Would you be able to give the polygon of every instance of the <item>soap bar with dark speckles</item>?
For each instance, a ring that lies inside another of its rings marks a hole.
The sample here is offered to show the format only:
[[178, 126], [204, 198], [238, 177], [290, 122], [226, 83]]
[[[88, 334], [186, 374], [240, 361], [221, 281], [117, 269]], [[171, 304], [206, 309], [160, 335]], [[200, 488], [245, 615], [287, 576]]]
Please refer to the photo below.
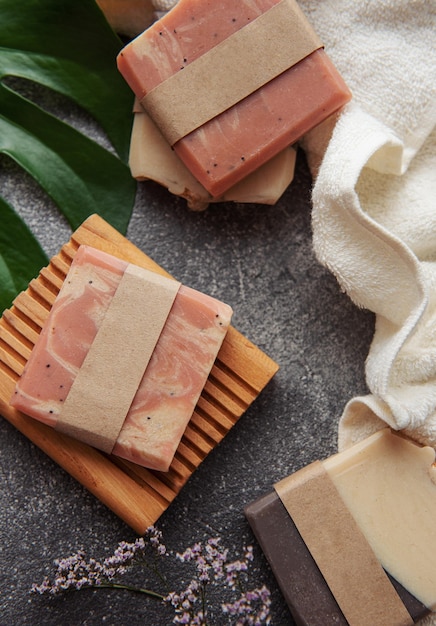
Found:
[[[118, 67], [135, 94], [159, 127], [176, 153], [199, 182], [215, 197], [219, 196], [339, 109], [350, 99], [351, 95], [343, 80], [322, 47], [316, 45], [303, 53], [299, 60], [270, 79], [269, 68], [284, 47], [276, 42], [284, 21], [279, 17], [265, 30], [256, 31], [256, 39], [243, 44], [239, 52], [221, 53], [223, 44], [252, 26], [262, 17], [279, 6], [281, 0], [221, 0], [217, 2], [194, 0], [180, 0], [173, 9], [125, 47], [118, 56]], [[283, 53], [287, 59], [299, 47], [296, 43], [303, 32], [311, 31], [296, 2], [289, 0], [285, 15], [292, 16], [283, 28], [284, 45], [292, 44], [292, 51]], [[150, 108], [150, 97], [171, 81], [172, 85], [177, 78], [177, 89], [166, 95], [159, 104]], [[196, 119], [174, 135], [169, 130], [187, 117], [190, 121], [193, 114]], [[207, 57], [205, 72], [191, 74], [192, 68]], [[251, 76], [261, 74], [260, 87], [251, 86]], [[218, 62], [210, 64], [210, 52], [219, 49]], [[255, 59], [242, 59], [251, 51], [255, 51]], [[250, 89], [241, 88], [247, 80]], [[208, 111], [207, 116], [203, 114], [204, 105]], [[264, 73], [258, 68], [267, 65]], [[238, 96], [240, 88], [245, 95]], [[210, 102], [214, 112], [209, 112]], [[217, 104], [224, 97], [225, 103]], [[202, 113], [197, 117], [198, 108]]]

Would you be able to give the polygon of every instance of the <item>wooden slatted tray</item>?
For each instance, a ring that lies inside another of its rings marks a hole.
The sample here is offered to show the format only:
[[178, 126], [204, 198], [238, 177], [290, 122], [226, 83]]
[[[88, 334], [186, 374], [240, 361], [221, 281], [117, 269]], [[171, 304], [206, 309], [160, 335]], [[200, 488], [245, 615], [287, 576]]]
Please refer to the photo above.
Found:
[[87, 219], [73, 235], [71, 239], [30, 284], [27, 290], [18, 295], [11, 308], [5, 311], [0, 321], [0, 413], [19, 430], [90, 491], [137, 532], [141, 535], [164, 512], [208, 453], [220, 442], [277, 371], [278, 365], [236, 330], [230, 327], [204, 389], [168, 472], [164, 473], [146, 469], [114, 456], [109, 456], [87, 445], [72, 439], [13, 409], [9, 404], [15, 384], [21, 373], [70, 266], [73, 257], [80, 244], [90, 245], [143, 267], [168, 276], [166, 272], [135, 246], [98, 216], [94, 215]]

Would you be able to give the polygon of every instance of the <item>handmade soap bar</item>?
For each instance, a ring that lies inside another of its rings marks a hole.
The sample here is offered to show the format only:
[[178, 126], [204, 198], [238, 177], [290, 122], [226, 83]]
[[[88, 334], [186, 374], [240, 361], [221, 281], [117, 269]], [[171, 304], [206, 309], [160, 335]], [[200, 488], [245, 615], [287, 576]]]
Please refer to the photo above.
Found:
[[434, 449], [418, 446], [386, 429], [344, 452], [321, 462], [314, 463], [278, 483], [275, 490], [246, 507], [246, 516], [270, 564], [297, 625], [323, 626], [328, 623], [361, 626], [372, 623], [387, 626], [396, 626], [414, 623], [435, 608], [435, 577], [431, 556], [436, 548], [436, 534], [434, 527], [436, 500], [436, 484], [434, 480]]
[[130, 147], [129, 164], [133, 177], [139, 180], [152, 180], [164, 186], [172, 193], [185, 198], [190, 209], [195, 210], [204, 210], [211, 202], [227, 202], [275, 204], [293, 180], [296, 157], [296, 150], [290, 145], [262, 166], [217, 198], [213, 198], [195, 178], [170, 146], [149, 116], [140, 105], [135, 105]]
[[170, 144], [192, 173], [214, 197], [220, 195], [344, 105], [350, 98], [350, 92], [325, 52], [294, 0], [242, 0], [236, 4], [233, 0], [211, 3], [206, 0], [180, 0], [172, 10], [126, 46], [118, 56], [118, 67], [137, 97], [158, 125]]
[[95, 0], [105, 15], [108, 22], [117, 33], [131, 37], [138, 35], [153, 22], [155, 9], [151, 0]]
[[[81, 246], [74, 257], [72, 265], [13, 394], [11, 405], [24, 413], [60, 430], [137, 464], [163, 471], [167, 470], [204, 386], [230, 322], [232, 312], [229, 306], [209, 296], [159, 276], [88, 246]], [[107, 429], [112, 428], [112, 419], [121, 420], [120, 429], [110, 450], [96, 444], [105, 437], [106, 428], [101, 423], [108, 419]], [[143, 307], [134, 306], [135, 294], [129, 291], [131, 284], [144, 303]], [[155, 312], [164, 303], [167, 310], [162, 320]], [[151, 355], [148, 361], [144, 355], [148, 350]], [[123, 402], [128, 404], [123, 415]]]

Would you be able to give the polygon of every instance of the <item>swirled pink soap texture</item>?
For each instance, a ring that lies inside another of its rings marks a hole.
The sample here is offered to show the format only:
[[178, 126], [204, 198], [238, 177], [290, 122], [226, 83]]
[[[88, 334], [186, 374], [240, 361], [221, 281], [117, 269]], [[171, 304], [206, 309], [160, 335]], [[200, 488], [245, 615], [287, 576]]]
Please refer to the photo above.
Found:
[[[216, 299], [149, 271], [152, 281], [157, 280], [159, 294], [161, 280], [167, 281], [164, 286], [178, 284], [157, 339], [150, 352], [151, 356], [143, 372], [137, 370], [136, 344], [142, 340], [131, 320], [137, 318], [140, 330], [153, 322], [148, 308], [135, 311], [128, 294], [122, 298], [117, 316], [112, 314], [118, 326], [106, 336], [103, 354], [108, 356], [92, 363], [81, 388], [77, 390], [78, 414], [82, 421], [81, 430], [86, 431], [102, 404], [103, 422], [132, 380], [138, 379], [138, 386], [133, 382], [132, 402], [128, 399], [127, 413], [121, 416], [120, 429], [113, 443], [113, 448], [105, 451], [143, 466], [157, 470], [167, 471], [200, 396], [230, 323], [232, 312], [230, 307]], [[104, 325], [128, 268], [141, 269], [111, 255], [88, 246], [80, 246], [21, 377], [18, 382], [11, 403], [18, 410], [58, 430], [74, 388]], [[123, 375], [117, 361], [128, 363]], [[86, 432], [77, 438], [89, 443]], [[113, 345], [123, 346], [115, 355]], [[126, 332], [126, 343], [118, 337]], [[97, 388], [103, 385], [108, 390], [103, 393]], [[114, 401], [105, 399], [112, 394]], [[140, 361], [143, 350], [139, 348]]]

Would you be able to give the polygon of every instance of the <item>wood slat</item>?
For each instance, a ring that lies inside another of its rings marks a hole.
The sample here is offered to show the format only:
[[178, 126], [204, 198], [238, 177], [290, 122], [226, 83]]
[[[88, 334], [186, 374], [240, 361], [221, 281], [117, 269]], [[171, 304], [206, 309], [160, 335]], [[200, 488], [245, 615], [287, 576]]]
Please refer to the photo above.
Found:
[[18, 359], [15, 351], [7, 349], [9, 348], [8, 344], [2, 344], [0, 347], [0, 358], [3, 365], [7, 367], [8, 376], [14, 384], [15, 382], [21, 374], [24, 368], [24, 364], [22, 360]]
[[6, 350], [11, 354], [15, 351], [15, 352], [19, 361], [20, 356], [24, 362], [27, 362], [31, 352], [33, 346], [29, 345], [29, 344], [22, 335], [18, 335], [11, 332], [10, 328], [4, 326], [0, 326], [0, 340], [2, 341], [3, 347]]
[[167, 473], [152, 472], [153, 471], [135, 464], [127, 460], [113, 457], [114, 462], [125, 470], [128, 475], [132, 476], [136, 481], [144, 485], [148, 485], [154, 492], [157, 496], [168, 503], [172, 501], [177, 493], [177, 491], [171, 481], [169, 482], [163, 479]]
[[29, 318], [41, 329], [47, 319], [49, 311], [36, 300], [32, 296], [30, 289], [28, 289], [17, 297], [14, 302], [14, 307], [16, 312], [21, 315], [22, 318], [27, 317]]
[[211, 423], [217, 425], [223, 435], [234, 425], [238, 418], [223, 406], [214, 404], [214, 399], [207, 396], [205, 391], [200, 398], [197, 404], [196, 410], [199, 414], [204, 416]]
[[252, 402], [253, 398], [257, 396], [257, 390], [249, 385], [243, 380], [238, 377], [233, 373], [223, 368], [223, 366], [218, 360], [213, 367], [209, 377], [210, 381], [218, 387], [221, 387], [229, 397], [232, 393], [237, 402], [242, 402], [246, 406]]
[[35, 280], [37, 279], [31, 281], [29, 285], [29, 290], [33, 298], [40, 303], [42, 307], [46, 308], [48, 312], [49, 312], [55, 300], [58, 291], [57, 289], [55, 294], [51, 289], [47, 288], [47, 287], [43, 280]]
[[8, 324], [23, 340], [27, 340], [32, 347], [35, 343], [39, 335], [40, 329], [36, 324], [34, 325], [31, 320], [22, 317], [16, 314], [19, 311], [15, 310], [4, 310], [2, 318], [2, 327], [7, 327]]
[[50, 267], [46, 267], [41, 269], [40, 276], [40, 280], [46, 285], [54, 291], [52, 292], [56, 295], [60, 289], [62, 285], [64, 279], [63, 275], [61, 276], [54, 272]]
[[[63, 255], [62, 250], [58, 255], [52, 258], [49, 268], [55, 275], [65, 277], [68, 272], [70, 262], [63, 259]], [[66, 248], [66, 246], [63, 247]]]
[[219, 427], [219, 425], [216, 421], [209, 419], [208, 414], [202, 415], [197, 406], [191, 418], [191, 425], [201, 432], [202, 432], [204, 436], [209, 438], [211, 440], [216, 444], [221, 440], [226, 433], [226, 431]]
[[164, 473], [146, 469], [124, 460], [108, 456], [81, 442], [76, 441], [13, 409], [8, 403], [16, 382], [45, 321], [78, 247], [84, 244], [92, 246], [148, 269], [168, 276], [167, 272], [98, 216], [94, 215], [84, 222], [35, 280], [31, 282], [28, 289], [17, 296], [11, 308], [4, 312], [0, 322], [0, 413], [136, 531], [141, 534], [158, 519], [175, 498], [197, 467], [223, 438], [278, 370], [277, 364], [235, 329], [230, 327], [193, 416], [187, 428], [168, 472]]

